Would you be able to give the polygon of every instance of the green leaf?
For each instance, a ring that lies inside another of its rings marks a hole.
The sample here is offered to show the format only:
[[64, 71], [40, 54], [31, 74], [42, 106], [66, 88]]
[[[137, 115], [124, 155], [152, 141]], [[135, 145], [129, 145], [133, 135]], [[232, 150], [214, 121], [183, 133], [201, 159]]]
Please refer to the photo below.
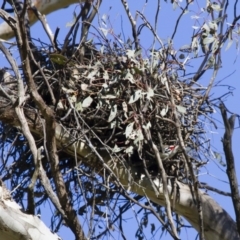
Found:
[[186, 112], [186, 108], [182, 106], [178, 105], [176, 105], [176, 107], [178, 111], [179, 112], [183, 114], [187, 113]]
[[130, 123], [129, 123], [126, 128], [125, 133], [127, 139], [131, 134], [133, 130], [134, 122]]
[[108, 80], [109, 80], [109, 76], [107, 71], [105, 70], [103, 75], [103, 79]]
[[130, 58], [134, 58], [135, 56], [135, 50], [130, 50], [129, 48], [126, 52], [127, 57]]
[[88, 108], [91, 104], [93, 100], [89, 95], [88, 97], [83, 100], [82, 105], [83, 108]]
[[135, 83], [135, 81], [132, 74], [131, 75], [130, 71], [128, 71], [124, 78], [125, 80], [129, 80], [131, 83]]
[[69, 101], [72, 103], [75, 103], [77, 100], [76, 95], [73, 94], [73, 95], [69, 97]]
[[112, 150], [113, 153], [116, 153], [121, 151], [123, 149], [121, 148], [120, 148], [115, 144], [113, 149]]
[[210, 30], [211, 33], [215, 33], [217, 31], [218, 27], [216, 22], [215, 21], [211, 21], [208, 23]]
[[115, 104], [111, 109], [110, 114], [108, 120], [108, 122], [110, 122], [116, 117], [117, 113], [117, 105]]
[[187, 52], [188, 53], [192, 52], [191, 46], [189, 45], [184, 45], [178, 50], [182, 52]]
[[232, 46], [233, 42], [233, 40], [228, 40], [228, 43], [225, 50], [226, 51]]
[[153, 234], [155, 230], [155, 224], [153, 223], [151, 223], [151, 234]]
[[208, 34], [210, 32], [210, 28], [209, 27], [205, 22], [201, 29], [204, 31], [205, 30]]
[[127, 154], [131, 155], [133, 152], [133, 146], [129, 146], [125, 151]]
[[216, 160], [218, 160], [218, 161], [220, 164], [221, 165], [224, 167], [226, 166], [226, 164], [224, 161], [223, 163], [222, 156], [220, 153], [214, 151], [213, 153]]
[[134, 141], [134, 144], [137, 145], [137, 143], [144, 140], [144, 138], [141, 128], [139, 128], [136, 132], [136, 137]]
[[75, 110], [81, 112], [83, 111], [82, 104], [80, 101], [76, 103], [75, 106]]
[[72, 21], [67, 23], [66, 26], [67, 27], [71, 27], [76, 23], [77, 15], [75, 11], [74, 10], [73, 17]]
[[131, 104], [137, 101], [138, 99], [139, 101], [139, 97], [140, 98], [142, 94], [142, 90], [136, 90], [138, 91], [134, 91], [136, 92], [130, 97], [129, 104]]
[[232, 30], [230, 30], [228, 36], [228, 42], [227, 46], [225, 50], [226, 51], [230, 48], [233, 42], [232, 34]]
[[214, 42], [215, 38], [213, 37], [208, 37], [203, 39], [203, 44], [206, 45], [211, 43]]
[[214, 56], [210, 56], [208, 59], [208, 60], [205, 66], [205, 69], [212, 68], [213, 67], [215, 63], [215, 59]]
[[213, 10], [218, 12], [222, 10], [222, 9], [219, 4], [218, 4], [215, 2], [213, 2], [211, 6]]
[[102, 27], [99, 28], [104, 35], [106, 37], [108, 34], [109, 30], [104, 28], [100, 28]]
[[150, 129], [151, 127], [151, 122], [150, 121], [145, 125], [143, 125], [143, 128], [146, 129]]
[[162, 109], [160, 113], [161, 116], [163, 117], [167, 114], [168, 110], [168, 104], [167, 107]]
[[154, 97], [154, 90], [153, 89], [149, 87], [148, 89], [146, 98], [149, 100], [151, 100], [152, 97]]
[[169, 94], [170, 94], [170, 92], [168, 82], [166, 76], [165, 75], [161, 77], [161, 82], [164, 86], [165, 85], [166, 88]]

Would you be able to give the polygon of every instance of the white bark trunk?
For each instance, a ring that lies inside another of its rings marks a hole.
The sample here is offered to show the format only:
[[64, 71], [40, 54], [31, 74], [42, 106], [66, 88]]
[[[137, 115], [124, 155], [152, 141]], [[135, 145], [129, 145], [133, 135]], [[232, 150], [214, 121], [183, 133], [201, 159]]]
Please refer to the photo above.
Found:
[[60, 238], [56, 234], [52, 233], [48, 227], [36, 216], [26, 214], [21, 211], [19, 205], [8, 197], [9, 195], [6, 188], [0, 186], [0, 239], [5, 240], [59, 240]]
[[[33, 4], [38, 10], [41, 14], [46, 15], [57, 10], [64, 8], [70, 5], [75, 3], [84, 2], [84, 0], [35, 0]], [[14, 37], [14, 33], [11, 27], [5, 22], [4, 21], [1, 25], [0, 23], [0, 39], [8, 40], [9, 39], [13, 37]], [[35, 23], [37, 21], [37, 17], [36, 16], [32, 11], [28, 11], [29, 19], [31, 25]]]

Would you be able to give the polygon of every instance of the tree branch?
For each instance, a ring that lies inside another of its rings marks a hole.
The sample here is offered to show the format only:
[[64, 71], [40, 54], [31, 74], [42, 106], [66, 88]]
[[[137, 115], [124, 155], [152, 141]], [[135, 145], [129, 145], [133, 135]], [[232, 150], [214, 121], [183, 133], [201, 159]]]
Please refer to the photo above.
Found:
[[227, 118], [227, 110], [223, 103], [219, 105], [221, 112], [225, 128], [225, 131], [224, 136], [222, 140], [224, 152], [225, 153], [227, 169], [227, 173], [228, 177], [232, 195], [232, 199], [235, 211], [236, 216], [236, 220], [238, 232], [240, 235], [240, 203], [239, 198], [240, 198], [239, 194], [238, 183], [235, 166], [234, 160], [234, 156], [232, 150], [232, 137], [236, 115], [234, 114], [229, 117], [231, 118]]

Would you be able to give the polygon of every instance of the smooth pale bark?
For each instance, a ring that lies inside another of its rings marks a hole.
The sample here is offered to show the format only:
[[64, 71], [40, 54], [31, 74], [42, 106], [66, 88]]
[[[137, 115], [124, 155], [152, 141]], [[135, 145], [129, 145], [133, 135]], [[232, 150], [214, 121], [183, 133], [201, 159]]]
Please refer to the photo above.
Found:
[[[52, 12], [68, 6], [75, 3], [80, 3], [85, 1], [83, 0], [35, 0], [33, 4], [38, 10], [41, 14], [46, 15]], [[9, 25], [5, 22], [4, 21], [1, 25], [0, 23], [0, 39], [2, 39], [6, 40], [11, 38], [14, 37], [14, 33]], [[30, 24], [32, 25], [33, 24], [37, 21], [37, 18], [34, 13], [30, 10], [28, 12]]]
[[51, 232], [49, 228], [36, 216], [26, 214], [22, 212], [19, 205], [8, 197], [9, 194], [5, 188], [0, 186], [0, 239], [5, 240], [57, 240], [62, 239], [55, 234]]

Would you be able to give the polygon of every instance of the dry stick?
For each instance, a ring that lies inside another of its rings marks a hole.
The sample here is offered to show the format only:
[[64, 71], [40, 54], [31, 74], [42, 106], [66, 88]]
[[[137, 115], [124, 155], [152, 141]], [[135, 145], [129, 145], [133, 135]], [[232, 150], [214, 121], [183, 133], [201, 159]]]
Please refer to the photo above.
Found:
[[133, 18], [129, 9], [129, 8], [128, 4], [126, 0], [121, 0], [122, 3], [126, 12], [132, 27], [132, 32], [135, 44], [135, 49], [138, 50], [139, 48], [139, 44], [137, 32], [136, 27], [136, 22]]
[[[83, 11], [82, 20], [82, 28], [80, 42], [79, 46], [76, 48], [79, 49], [80, 59], [81, 62], [83, 62], [83, 60], [85, 53], [85, 46], [81, 44], [86, 42], [89, 30], [89, 29], [94, 18], [95, 17], [102, 2], [102, 0], [98, 0], [96, 4], [96, 6], [92, 4], [91, 4], [91, 0], [89, 1], [90, 0], [86, 1], [84, 8], [86, 9]], [[89, 17], [87, 17], [87, 14], [89, 14], [91, 6], [92, 5], [93, 6], [93, 10], [91, 12]]]
[[55, 120], [55, 116], [53, 110], [47, 106], [42, 98], [39, 94], [36, 87], [32, 74], [31, 69], [31, 63], [29, 53], [31, 51], [26, 33], [26, 28], [24, 24], [23, 18], [18, 18], [19, 23], [18, 26], [20, 31], [17, 37], [18, 46], [19, 46], [23, 69], [27, 83], [31, 93], [33, 100], [40, 110], [46, 122], [46, 137], [48, 150], [53, 177], [57, 192], [61, 205], [65, 211], [67, 218], [64, 219], [75, 235], [76, 240], [81, 240], [86, 239], [82, 228], [80, 224], [76, 213], [68, 198], [66, 187], [59, 167], [59, 161], [57, 153], [56, 141], [55, 134], [55, 127], [56, 123]]
[[[116, 175], [108, 165], [104, 162], [103, 158], [99, 152], [96, 149], [89, 138], [88, 138], [86, 134], [84, 134], [84, 138], [85, 138], [87, 144], [94, 154], [94, 156], [98, 158], [102, 164], [104, 169], [107, 169], [109, 173], [114, 179], [116, 183], [116, 185], [120, 186], [123, 189], [125, 189], [123, 185], [121, 184]], [[107, 150], [107, 145], [103, 143], [99, 137], [96, 134], [89, 126], [84, 120], [79, 113], [80, 112], [75, 111], [75, 109], [72, 103], [67, 96], [68, 101], [71, 108], [72, 109], [73, 109], [76, 122], [78, 123], [78, 127], [81, 129], [80, 123], [79, 122], [77, 118], [77, 117], [82, 121], [83, 125], [87, 127], [99, 141], [105, 148], [106, 146], [106, 150], [108, 153], [110, 157], [111, 155], [108, 149]]]
[[[16, 76], [16, 78], [21, 77], [17, 67], [17, 65], [14, 59], [10, 53], [2, 43], [1, 41], [0, 43], [0, 49], [3, 53], [3, 54], [7, 59], [10, 65], [11, 65]], [[16, 98], [12, 96], [11, 96], [5, 91], [1, 85], [0, 86], [0, 92], [2, 92], [5, 96], [6, 98], [10, 100], [13, 105], [16, 100]]]
[[[121, 224], [123, 213], [124, 213], [129, 210], [131, 206], [131, 202], [128, 202], [123, 205], [124, 206], [119, 207], [119, 214], [110, 222], [113, 224], [119, 219], [120, 224]], [[139, 201], [144, 197], [138, 195], [138, 196], [133, 198], [135, 201], [136, 205], [140, 205], [139, 206], [144, 208], [144, 204], [143, 206]], [[101, 239], [101, 237], [105, 235], [109, 230], [110, 229], [107, 229], [105, 230], [95, 237], [95, 239]], [[131, 201], [132, 198], [127, 196], [129, 196], [125, 191], [122, 195], [126, 198]], [[119, 201], [119, 199], [121, 195], [119, 193], [118, 196], [116, 198], [115, 202]], [[146, 206], [146, 209], [148, 209], [148, 206]], [[116, 215], [115, 213], [114, 216]], [[164, 225], [164, 222], [163, 223]]]
[[188, 8], [188, 7], [192, 2], [191, 1], [187, 1], [187, 4], [184, 9], [181, 8], [182, 11], [176, 22], [176, 23], [173, 34], [172, 34], [171, 39], [172, 41], [174, 37], [177, 31], [177, 30], [180, 20], [185, 13]]
[[62, 52], [63, 54], [66, 50], [67, 52], [67, 48], [69, 41], [70, 37], [73, 31], [77, 24], [83, 13], [83, 11], [82, 9], [79, 15], [78, 15], [74, 23], [71, 27], [65, 38], [64, 43], [62, 48]]
[[39, 159], [39, 152], [36, 147], [35, 140], [32, 135], [28, 126], [27, 121], [24, 115], [24, 111], [23, 110], [22, 105], [26, 98], [22, 79], [19, 71], [18, 70], [17, 65], [15, 61], [11, 55], [5, 48], [2, 44], [3, 43], [0, 43], [0, 47], [4, 50], [5, 55], [12, 67], [14, 71], [17, 78], [18, 88], [18, 105], [15, 109], [16, 113], [21, 124], [21, 128], [25, 137], [27, 138], [29, 145], [31, 151], [33, 155], [35, 170], [31, 179], [31, 182], [28, 187], [28, 204], [27, 209], [29, 213], [34, 214], [34, 187], [37, 179], [40, 174], [40, 178], [43, 185], [47, 193], [58, 211], [64, 216], [66, 216], [65, 215], [60, 205], [58, 200], [55, 195], [51, 187], [49, 180], [47, 179], [49, 181], [46, 181], [47, 176], [43, 169], [43, 168]]
[[146, 25], [150, 30], [153, 34], [156, 39], [157, 39], [160, 44], [162, 49], [163, 49], [165, 48], [163, 43], [162, 41], [157, 34], [151, 25], [147, 20], [145, 16], [141, 13], [138, 11], [137, 12], [140, 16]]
[[[154, 36], [154, 44], [156, 39], [157, 39], [160, 44], [162, 49], [165, 49], [164, 45], [162, 41], [159, 37], [156, 32], [143, 14], [138, 11], [137, 10], [137, 14], [140, 15], [141, 19], [143, 20], [145, 24], [150, 30], [153, 34]], [[152, 73], [153, 69], [152, 70], [152, 65], [151, 63], [151, 68], [150, 72]], [[153, 56], [152, 54], [152, 58], [153, 60]]]
[[28, 52], [30, 53], [31, 58], [36, 66], [38, 67], [39, 71], [41, 74], [45, 82], [45, 84], [46, 84], [51, 97], [52, 103], [55, 107], [56, 101], [54, 94], [50, 85], [47, 78], [46, 77], [39, 63], [37, 62], [36, 61], [33, 55], [32, 51]]
[[[164, 221], [159, 215], [153, 208], [151, 204], [151, 203], [146, 195], [145, 196], [148, 202], [149, 206], [141, 204], [140, 202], [133, 198], [129, 195], [125, 193], [123, 195], [128, 199], [132, 201], [134, 203], [140, 207], [144, 209], [146, 209], [152, 212], [153, 214], [157, 219], [167, 230], [171, 236], [175, 239], [176, 239], [176, 237], [174, 233], [171, 229], [168, 229], [168, 227], [166, 223]], [[179, 239], [178, 237], [177, 239]]]
[[166, 210], [168, 219], [170, 223], [170, 225], [175, 237], [173, 238], [178, 239], [179, 239], [176, 228], [175, 227], [172, 216], [171, 207], [171, 206], [167, 184], [167, 176], [163, 166], [162, 160], [159, 152], [156, 145], [154, 143], [151, 136], [150, 130], [145, 128], [143, 129], [148, 140], [152, 147], [158, 164], [162, 180], [163, 188], [163, 192], [166, 204]]
[[[108, 170], [108, 171], [114, 178], [117, 184], [115, 184], [119, 186], [123, 189], [125, 189], [123, 185], [121, 184], [116, 175], [108, 165], [104, 162], [103, 158], [100, 154], [96, 149], [89, 138], [88, 138], [86, 134], [84, 134], [84, 137], [89, 147], [101, 162], [102, 163], [104, 168]], [[78, 116], [82, 122], [95, 136], [104, 147], [106, 147], [106, 150], [109, 155], [110, 157], [111, 155], [108, 149], [107, 150], [107, 145], [105, 145], [92, 129], [89, 126], [84, 120], [78, 112], [76, 112]]]
[[213, 187], [208, 185], [208, 184], [204, 182], [200, 182], [200, 188], [203, 189], [218, 193], [219, 194], [225, 196], [231, 197], [233, 195], [229, 192], [226, 192]]
[[34, 200], [34, 188], [38, 175], [37, 152], [37, 148], [35, 143], [35, 139], [33, 137], [31, 133], [25, 117], [22, 105], [25, 101], [25, 97], [26, 99], [23, 83], [23, 79], [22, 81], [21, 75], [18, 69], [17, 64], [10, 53], [7, 50], [2, 43], [0, 43], [0, 47], [3, 52], [4, 52], [5, 56], [9, 62], [12, 67], [15, 74], [17, 80], [18, 90], [18, 103], [16, 107], [15, 106], [15, 111], [18, 117], [19, 122], [20, 120], [21, 129], [28, 142], [29, 146], [30, 149], [33, 155], [33, 157], [35, 168], [34, 172], [31, 179], [31, 182], [28, 187], [28, 201], [27, 212], [30, 214], [34, 214], [35, 207]]
[[143, 157], [142, 162], [143, 160], [143, 166], [145, 173], [147, 177], [151, 183], [153, 189], [157, 197], [159, 194], [159, 193], [156, 187], [156, 186], [151, 178], [151, 177], [147, 168], [146, 161]]
[[[160, 5], [160, 0], [158, 0], [157, 8], [155, 16], [154, 32], [157, 33], [158, 16], [159, 15]], [[155, 48], [156, 36], [154, 36], [154, 38], [152, 46], [152, 53], [154, 52]], [[151, 58], [151, 62], [153, 63], [154, 61], [153, 60], [154, 54], [152, 54]], [[152, 68], [153, 64], [152, 63], [151, 65], [151, 74], [152, 72]]]
[[[67, 217], [59, 201], [59, 200], [53, 190], [50, 182], [44, 169], [42, 165], [42, 160], [41, 162], [42, 156], [41, 152], [43, 148], [44, 147], [40, 147], [37, 151], [37, 162], [33, 176], [31, 180], [32, 181], [30, 185], [29, 186], [29, 190], [30, 188], [33, 192], [33, 188], [37, 179], [37, 177], [39, 177], [42, 185], [43, 185], [44, 189], [46, 192], [47, 196], [48, 196], [55, 207], [59, 212], [63, 218], [64, 220]], [[29, 208], [28, 210], [30, 210]]]
[[19, 118], [19, 120], [21, 124], [22, 130], [25, 131], [26, 135], [25, 136], [29, 142], [29, 146], [33, 154], [35, 164], [37, 161], [36, 162], [37, 157], [37, 149], [35, 143], [35, 141], [28, 127], [27, 122], [25, 118], [24, 113], [22, 110], [22, 106], [21, 104], [25, 101], [25, 97], [26, 99], [23, 83], [23, 79], [22, 81], [21, 75], [18, 69], [17, 64], [15, 60], [12, 56], [7, 50], [1, 42], [0, 41], [0, 46], [1, 50], [4, 50], [4, 53], [14, 72], [17, 80], [18, 88], [18, 105], [16, 108], [16, 112]]
[[5, 55], [12, 67], [15, 73], [17, 79], [18, 87], [18, 104], [15, 108], [15, 111], [18, 117], [19, 122], [20, 120], [21, 129], [28, 142], [31, 151], [33, 155], [33, 157], [35, 168], [34, 172], [31, 179], [31, 182], [28, 187], [28, 199], [27, 212], [30, 214], [34, 214], [35, 207], [34, 200], [34, 188], [37, 178], [38, 178], [37, 149], [35, 142], [35, 140], [32, 135], [26, 120], [22, 106], [25, 100], [25, 93], [23, 83], [23, 81], [17, 67], [17, 65], [15, 61], [11, 55], [5, 48], [2, 44], [1, 42], [0, 44], [0, 48], [5, 51], [4, 52]]
[[237, 6], [238, 0], [235, 0], [234, 9], [234, 18], [236, 18], [237, 14]]
[[[202, 209], [201, 200], [198, 189], [199, 189], [199, 183], [196, 177], [195, 176], [191, 163], [191, 161], [187, 153], [186, 152], [184, 142], [181, 131], [181, 124], [179, 120], [177, 111], [173, 95], [171, 90], [170, 88], [171, 102], [171, 103], [173, 107], [173, 112], [176, 122], [177, 134], [179, 141], [180, 146], [183, 152], [185, 158], [182, 159], [184, 159], [187, 173], [187, 177], [190, 169], [190, 175], [192, 179], [193, 183], [194, 191], [193, 199], [195, 194], [196, 199], [199, 218], [200, 238], [200, 240], [204, 240], [204, 229], [203, 220]], [[190, 189], [192, 189], [192, 185], [189, 185]]]
[[219, 69], [217, 68], [215, 69], [214, 70], [212, 76], [209, 83], [205, 94], [202, 99], [200, 103], [200, 105], [204, 103], [204, 102], [208, 97], [211, 90], [213, 86], [213, 84], [215, 80]]
[[228, 119], [227, 115], [227, 111], [226, 108], [222, 102], [219, 107], [220, 107], [221, 112], [225, 128], [225, 131], [223, 139], [222, 138], [224, 153], [225, 153], [227, 168], [227, 173], [231, 190], [232, 195], [232, 199], [236, 216], [236, 220], [238, 232], [240, 235], [240, 203], [239, 198], [240, 198], [238, 186], [238, 182], [236, 172], [234, 160], [234, 156], [232, 150], [232, 138], [234, 127], [236, 115], [234, 114]]
[[53, 47], [54, 51], [58, 50], [57, 49], [57, 47], [54, 41], [54, 36], [52, 32], [50, 27], [49, 26], [47, 22], [46, 17], [39, 12], [35, 6], [33, 9], [32, 7], [32, 9], [34, 13], [37, 17], [41, 23], [44, 29], [47, 34], [50, 41]]

